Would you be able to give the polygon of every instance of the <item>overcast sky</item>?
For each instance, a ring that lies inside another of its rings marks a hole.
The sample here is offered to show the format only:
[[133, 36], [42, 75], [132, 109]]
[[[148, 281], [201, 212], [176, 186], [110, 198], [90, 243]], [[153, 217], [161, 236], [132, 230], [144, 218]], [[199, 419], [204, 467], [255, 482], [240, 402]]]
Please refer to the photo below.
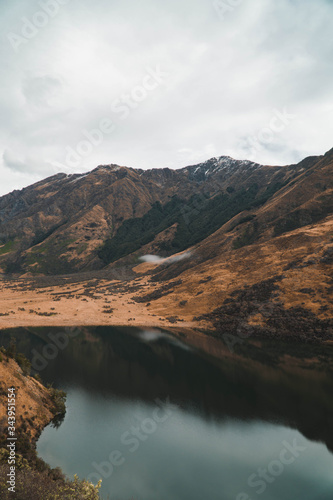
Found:
[[0, 0], [1, 47], [0, 144], [0, 195], [61, 171], [68, 173], [89, 171], [100, 164], [116, 164], [143, 168], [164, 167], [177, 168], [203, 161], [214, 156], [228, 155], [238, 159], [248, 159], [267, 164], [287, 164], [296, 162], [311, 154], [322, 154], [333, 147], [332, 23], [333, 19], [333, 0], [139, 0]]

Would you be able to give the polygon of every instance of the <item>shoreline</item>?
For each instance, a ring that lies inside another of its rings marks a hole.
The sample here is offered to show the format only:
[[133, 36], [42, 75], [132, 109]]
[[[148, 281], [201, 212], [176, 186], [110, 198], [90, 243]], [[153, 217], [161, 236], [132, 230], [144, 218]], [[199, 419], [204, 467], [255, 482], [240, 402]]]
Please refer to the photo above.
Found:
[[[22, 370], [22, 355], [10, 352], [2, 349], [1, 353], [0, 370], [1, 377], [0, 420], [1, 427], [0, 444], [0, 497], [9, 500], [13, 495], [22, 498], [27, 498], [24, 494], [28, 491], [36, 498], [40, 498], [41, 490], [46, 498], [69, 498], [68, 494], [74, 494], [76, 498], [82, 498], [84, 494], [89, 494], [85, 498], [97, 500], [100, 498], [98, 494], [99, 486], [95, 486], [85, 479], [81, 480], [76, 478], [72, 481], [58, 468], [52, 469], [50, 465], [37, 455], [37, 443], [44, 429], [59, 417], [63, 418], [66, 411], [65, 399], [66, 395], [63, 391], [47, 387], [38, 380], [26, 373], [27, 366]], [[15, 442], [15, 448], [9, 452], [7, 448], [7, 436], [5, 432], [7, 419], [7, 392], [9, 387], [15, 387]], [[7, 483], [9, 470], [11, 475], [10, 490]], [[17, 362], [20, 355], [21, 362]]]

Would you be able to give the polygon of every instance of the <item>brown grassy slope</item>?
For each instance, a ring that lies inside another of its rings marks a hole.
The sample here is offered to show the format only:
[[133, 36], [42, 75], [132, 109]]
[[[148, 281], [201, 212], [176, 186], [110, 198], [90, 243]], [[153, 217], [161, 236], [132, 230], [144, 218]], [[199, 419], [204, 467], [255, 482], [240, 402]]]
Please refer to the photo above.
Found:
[[0, 421], [1, 433], [5, 433], [7, 426], [7, 391], [9, 387], [16, 387], [16, 428], [19, 433], [22, 429], [24, 423], [24, 433], [32, 439], [36, 438], [43, 427], [48, 424], [53, 417], [52, 409], [54, 408], [49, 391], [39, 382], [32, 377], [25, 376], [19, 366], [12, 358], [6, 359], [6, 355], [2, 355], [3, 359], [0, 365], [0, 384], [1, 388], [0, 397]]
[[[191, 258], [164, 268], [157, 268], [153, 279], [164, 284], [169, 280], [182, 279], [182, 284], [176, 287], [174, 293], [153, 301], [157, 314], [165, 314], [171, 310], [188, 320], [191, 315], [201, 316], [222, 306], [225, 300], [230, 300], [230, 305], [220, 312], [226, 324], [229, 320], [229, 316], [241, 318], [244, 325], [262, 325], [274, 330], [271, 317], [287, 315], [282, 309], [291, 310], [290, 315], [306, 315], [301, 309], [323, 320], [333, 317], [331, 294], [332, 290], [333, 212], [333, 149], [320, 159], [305, 164], [303, 171], [262, 206], [237, 216], [192, 249], [193, 253]], [[269, 312], [256, 297], [257, 291], [240, 293], [247, 288], [276, 277], [280, 277], [275, 291], [266, 289], [266, 302], [275, 305]], [[252, 220], [246, 223], [239, 223], [247, 215], [253, 216]], [[235, 321], [233, 331], [239, 327], [239, 322]], [[308, 317], [308, 323], [314, 322]], [[249, 307], [250, 302], [256, 302]]]
[[[303, 161], [297, 166], [303, 171], [284, 187], [279, 190], [275, 195], [260, 207], [241, 213], [232, 219], [213, 234], [197, 246], [197, 253], [205, 259], [211, 256], [220, 254], [227, 249], [232, 249], [240, 239], [243, 243], [247, 243], [245, 235], [253, 238], [249, 243], [265, 241], [298, 228], [322, 221], [326, 217], [333, 214], [333, 149], [316, 161], [311, 160], [310, 167], [305, 159], [305, 168], [302, 167]], [[242, 219], [248, 216], [254, 217], [250, 222], [242, 223]]]
[[284, 188], [282, 189], [258, 211], [257, 216], [259, 225], [268, 225], [267, 236], [282, 234], [288, 230], [314, 223], [333, 213], [333, 149], [323, 157], [311, 167], [302, 173]]
[[[173, 293], [156, 300], [152, 306], [157, 314], [164, 315], [171, 311], [188, 321], [193, 315], [199, 316], [213, 311], [221, 306], [228, 299], [239, 296], [238, 291], [244, 290], [264, 281], [279, 276], [278, 288], [272, 297], [267, 289], [266, 296], [252, 299], [257, 304], [245, 319], [245, 323], [252, 324], [265, 325], [274, 313], [274, 309], [267, 308], [267, 304], [280, 305], [286, 310], [299, 307], [313, 313], [322, 320], [333, 318], [332, 289], [333, 282], [332, 267], [333, 243], [332, 239], [333, 229], [333, 217], [329, 217], [321, 223], [304, 227], [267, 241], [236, 250], [226, 249], [219, 255], [195, 265], [195, 252], [192, 257], [194, 266], [177, 275], [177, 279], [181, 279], [182, 283], [176, 286]], [[242, 317], [242, 310], [251, 299], [245, 297], [230, 315], [237, 317]], [[170, 268], [160, 272], [165, 277], [173, 271], [173, 280], [176, 276], [175, 270]], [[178, 263], [179, 271], [183, 263]]]
[[[35, 445], [38, 437], [43, 427], [50, 422], [59, 408], [55, 401], [56, 391], [51, 389], [49, 390], [33, 378], [24, 375], [16, 362], [2, 353], [3, 359], [0, 363], [0, 425], [1, 429], [0, 438], [0, 498], [4, 500], [15, 498], [22, 500], [33, 500], [37, 499], [52, 500], [59, 498], [66, 500], [96, 500], [100, 498], [98, 492], [99, 488], [83, 480], [76, 478], [72, 481], [67, 480], [58, 468], [53, 470], [37, 456]], [[9, 491], [8, 476], [10, 471], [8, 460], [9, 452], [7, 446], [7, 396], [9, 387], [15, 387], [16, 401], [15, 444], [15, 491]]]
[[48, 253], [51, 249], [55, 250], [57, 256], [63, 255], [77, 262], [78, 267], [95, 259], [95, 249], [127, 218], [143, 215], [155, 201], [160, 199], [160, 189], [150, 183], [143, 183], [133, 169], [115, 168], [111, 167], [95, 169], [86, 176], [67, 176], [63, 174], [42, 181], [19, 192], [14, 192], [0, 199], [0, 223], [1, 233], [14, 242], [11, 254], [4, 254], [0, 259], [4, 266], [15, 251], [28, 258], [28, 264], [33, 264], [41, 253]]

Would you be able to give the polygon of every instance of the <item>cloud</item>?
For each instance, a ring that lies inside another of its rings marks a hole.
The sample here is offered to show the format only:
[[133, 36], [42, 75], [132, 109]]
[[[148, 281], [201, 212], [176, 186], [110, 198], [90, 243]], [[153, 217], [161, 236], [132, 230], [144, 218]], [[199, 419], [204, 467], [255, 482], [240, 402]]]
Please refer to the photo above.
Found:
[[14, 172], [22, 173], [27, 174], [52, 174], [57, 173], [51, 164], [45, 161], [39, 160], [41, 159], [31, 157], [25, 158], [18, 155], [10, 150], [5, 150], [3, 154], [3, 162], [5, 167]]
[[155, 329], [150, 329], [152, 330], [144, 330], [140, 332], [138, 334], [140, 338], [146, 342], [154, 342], [159, 340], [163, 338], [170, 338], [169, 335], [163, 333], [159, 330]]
[[159, 263], [165, 261], [165, 258], [162, 258], [156, 255], [147, 254], [139, 258], [139, 260], [142, 260], [143, 262], [152, 263]]
[[169, 265], [176, 262], [182, 261], [182, 260], [190, 258], [192, 254], [192, 252], [184, 252], [184, 253], [165, 258], [163, 258], [157, 255], [148, 254], [141, 257], [138, 259], [144, 262], [151, 263], [158, 263], [166, 265]]
[[28, 169], [28, 165], [14, 154], [11, 151], [5, 150], [3, 154], [3, 158], [5, 166], [14, 171], [19, 172], [24, 172]]
[[25, 97], [27, 102], [39, 107], [48, 107], [52, 106], [53, 102], [57, 96], [60, 92], [62, 87], [60, 80], [56, 78], [45, 75], [47, 76], [43, 76], [27, 77], [23, 80], [22, 85], [22, 92]]

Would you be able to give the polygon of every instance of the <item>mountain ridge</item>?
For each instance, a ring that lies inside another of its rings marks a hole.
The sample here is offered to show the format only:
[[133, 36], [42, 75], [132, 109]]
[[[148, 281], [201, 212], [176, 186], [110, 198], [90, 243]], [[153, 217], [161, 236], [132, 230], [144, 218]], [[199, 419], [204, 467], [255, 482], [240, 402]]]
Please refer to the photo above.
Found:
[[[0, 265], [4, 272], [43, 274], [60, 274], [100, 269], [112, 262], [138, 251], [157, 239], [163, 240], [154, 250], [163, 256], [171, 255], [199, 243], [229, 222], [228, 233], [239, 232], [236, 225], [248, 228], [241, 234], [237, 234], [234, 248], [253, 243], [262, 229], [257, 225], [261, 220], [271, 223], [268, 216], [263, 216], [262, 206], [268, 212], [269, 204], [275, 199], [275, 213], [286, 212], [277, 201], [287, 188], [293, 191], [306, 175], [314, 175], [320, 182], [320, 165], [328, 159], [330, 164], [333, 155], [332, 150], [322, 156], [308, 157], [298, 164], [282, 166], [268, 166], [245, 160], [236, 160], [228, 156], [215, 157], [201, 163], [174, 170], [167, 168], [145, 170], [111, 164], [98, 166], [91, 171], [83, 174], [56, 174], [23, 189], [8, 194], [0, 198], [0, 232], [2, 239], [0, 250]], [[287, 221], [284, 226], [294, 228], [303, 221]], [[295, 198], [286, 205], [290, 213], [295, 200]], [[284, 230], [282, 221], [280, 229], [275, 227], [276, 234]], [[313, 198], [312, 194], [306, 193], [307, 201]], [[298, 193], [299, 203], [305, 197]], [[302, 214], [298, 217], [311, 222]]]

